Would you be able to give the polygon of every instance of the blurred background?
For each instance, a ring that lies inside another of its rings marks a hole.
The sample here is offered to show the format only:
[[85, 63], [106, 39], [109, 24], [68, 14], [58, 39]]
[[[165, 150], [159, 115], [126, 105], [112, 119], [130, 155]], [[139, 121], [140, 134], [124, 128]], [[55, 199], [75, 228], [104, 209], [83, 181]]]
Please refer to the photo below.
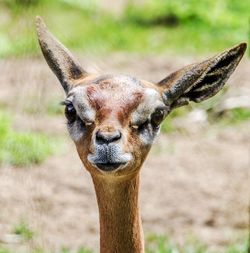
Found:
[[[203, 60], [238, 43], [249, 40], [249, 24], [250, 2], [231, 0], [165, 0], [98, 0], [0, 0], [0, 189], [0, 253], [82, 253], [99, 252], [99, 236], [98, 210], [91, 178], [83, 168], [67, 132], [62, 108], [59, 104], [64, 98], [63, 90], [41, 56], [36, 37], [34, 21], [36, 15], [42, 16], [50, 29], [80, 60], [82, 64], [89, 72], [130, 74], [153, 82], [157, 82], [184, 65]], [[147, 253], [247, 253], [249, 220], [250, 124], [250, 85], [249, 77], [250, 63], [247, 52], [225, 89], [213, 98], [199, 105], [193, 104], [175, 111], [164, 122], [161, 135], [156, 142], [142, 170], [141, 206]]]

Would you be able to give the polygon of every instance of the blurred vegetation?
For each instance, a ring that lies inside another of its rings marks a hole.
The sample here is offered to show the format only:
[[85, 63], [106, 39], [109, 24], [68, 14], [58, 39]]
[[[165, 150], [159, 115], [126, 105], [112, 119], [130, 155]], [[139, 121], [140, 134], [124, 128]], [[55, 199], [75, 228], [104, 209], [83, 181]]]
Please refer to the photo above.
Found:
[[64, 111], [64, 107], [60, 105], [62, 104], [58, 103], [59, 99], [58, 98], [56, 99], [50, 100], [48, 104], [47, 105], [46, 112], [50, 115], [63, 115]]
[[161, 126], [161, 132], [166, 133], [172, 132], [176, 130], [177, 130], [174, 124], [173, 119], [187, 116], [188, 112], [190, 112], [190, 110], [188, 106], [184, 107], [181, 107], [174, 110], [170, 113], [164, 121], [162, 125]]
[[13, 229], [13, 233], [17, 235], [20, 235], [21, 236], [23, 240], [28, 241], [32, 239], [34, 235], [34, 233], [30, 228], [26, 222], [22, 221], [21, 220], [20, 224], [19, 224]]
[[244, 108], [237, 108], [226, 111], [222, 114], [214, 116], [217, 118], [215, 119], [221, 121], [219, 122], [225, 125], [237, 124], [245, 121], [250, 120], [250, 109]]
[[[247, 242], [240, 242], [234, 245], [229, 247], [225, 250], [221, 251], [212, 251], [208, 250], [206, 246], [197, 241], [193, 239], [186, 242], [184, 246], [180, 246], [170, 241], [166, 236], [160, 236], [152, 235], [147, 238], [146, 245], [146, 253], [219, 253], [217, 252], [224, 253], [248, 253], [247, 248]], [[83, 248], [78, 249], [77, 251], [73, 251], [67, 248], [63, 248], [56, 253], [92, 253], [93, 251]], [[15, 253], [55, 253], [50, 251], [49, 252], [42, 249], [34, 249], [27, 252], [21, 252], [15, 251]], [[14, 252], [0, 247], [0, 253], [14, 253]]]
[[[164, 236], [157, 236], [153, 235], [148, 238], [146, 248], [146, 253], [214, 253], [218, 253], [218, 251], [211, 251], [206, 248], [206, 246], [197, 241], [193, 239], [186, 242], [184, 246], [181, 247], [174, 243], [166, 237]], [[219, 251], [219, 252], [228, 253], [248, 253], [247, 248], [248, 248], [247, 241], [245, 243], [243, 242], [239, 242], [239, 244], [236, 244], [223, 251]]]
[[42, 134], [29, 132], [31, 133], [16, 132], [11, 126], [11, 119], [5, 114], [0, 111], [0, 164], [9, 164], [17, 166], [25, 166], [33, 164], [38, 164], [44, 161], [47, 157], [55, 152], [55, 138], [54, 141], [50, 138]]
[[211, 125], [218, 125], [223, 127], [240, 124], [250, 120], [250, 108], [244, 107], [238, 107], [231, 109], [226, 110], [226, 109], [219, 112], [217, 110], [220, 105], [221, 101], [223, 101], [223, 97], [226, 93], [227, 87], [226, 87], [213, 97], [201, 103], [196, 103], [192, 102], [187, 106], [181, 107], [174, 110], [169, 114], [163, 123], [161, 127], [161, 132], [165, 133], [176, 132], [182, 132], [182, 131], [186, 132], [187, 129], [185, 125], [180, 125], [179, 123], [177, 127], [176, 122], [186, 118], [196, 109], [202, 110], [204, 114], [205, 114], [207, 118], [207, 122]]
[[36, 54], [38, 50], [34, 21], [36, 15], [41, 15], [45, 20], [51, 31], [70, 48], [79, 50], [79, 52], [90, 51], [94, 53], [107, 53], [111, 51], [127, 51], [147, 53], [168, 51], [172, 52], [189, 54], [222, 50], [240, 42], [248, 40], [249, 26], [250, 5], [248, 1], [224, 0], [206, 0], [202, 1], [194, 0], [187, 1], [183, 0], [175, 1], [145, 0], [143, 4], [137, 4], [133, 1], [127, 1], [127, 5], [120, 16], [109, 13], [98, 7], [97, 1], [83, 0], [58, 0], [54, 1], [44, 0], [1, 0], [0, 5], [1, 10], [0, 25], [0, 57]]

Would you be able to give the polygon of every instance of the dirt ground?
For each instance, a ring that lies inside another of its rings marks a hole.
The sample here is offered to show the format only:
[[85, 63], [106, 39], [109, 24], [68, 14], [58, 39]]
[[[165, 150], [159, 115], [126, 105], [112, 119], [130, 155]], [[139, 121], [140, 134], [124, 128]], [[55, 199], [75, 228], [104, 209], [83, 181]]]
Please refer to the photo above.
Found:
[[[40, 247], [57, 250], [63, 246], [74, 249], [84, 245], [98, 252], [98, 239], [99, 235], [98, 212], [92, 181], [89, 175], [82, 166], [67, 133], [63, 115], [49, 116], [43, 111], [47, 104], [53, 100], [60, 102], [63, 98], [63, 92], [59, 84], [46, 65], [44, 59], [33, 59], [0, 60], [1, 76], [0, 104], [15, 118], [14, 127], [19, 130], [34, 130], [50, 134], [63, 136], [64, 150], [46, 160], [42, 165], [26, 168], [17, 168], [6, 166], [0, 167], [0, 242], [6, 247], [21, 247], [27, 248]], [[142, 170], [141, 191], [141, 205], [143, 225], [146, 236], [150, 234], [166, 234], [181, 243], [190, 238], [196, 238], [211, 248], [227, 246], [233, 241], [246, 237], [248, 222], [250, 151], [250, 122], [224, 127], [213, 125], [190, 122], [186, 126], [184, 131], [159, 136]], [[149, 56], [114, 54], [112, 56], [99, 58], [87, 55], [82, 61], [89, 71], [99, 71], [115, 73], [127, 73], [153, 81], [158, 81], [174, 70], [191, 62], [198, 60], [191, 57]], [[237, 93], [242, 90], [250, 92], [249, 76], [250, 62], [244, 59], [233, 76], [228, 82], [229, 88], [226, 95]], [[35, 233], [34, 239], [27, 243], [18, 243], [9, 235], [21, 220], [25, 220]], [[38, 113], [28, 113], [30, 108], [36, 109]]]

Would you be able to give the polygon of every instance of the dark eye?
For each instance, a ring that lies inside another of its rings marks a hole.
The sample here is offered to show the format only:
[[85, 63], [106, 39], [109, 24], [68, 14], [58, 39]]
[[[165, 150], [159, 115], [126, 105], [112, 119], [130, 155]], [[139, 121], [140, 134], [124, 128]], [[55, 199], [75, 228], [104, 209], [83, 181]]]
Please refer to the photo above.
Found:
[[152, 115], [151, 116], [151, 122], [153, 126], [159, 126], [162, 121], [163, 121], [165, 114], [164, 110], [162, 109], [156, 109]]
[[76, 119], [77, 117], [76, 111], [72, 103], [68, 103], [70, 104], [66, 104], [65, 109], [65, 115], [69, 123], [73, 123]]

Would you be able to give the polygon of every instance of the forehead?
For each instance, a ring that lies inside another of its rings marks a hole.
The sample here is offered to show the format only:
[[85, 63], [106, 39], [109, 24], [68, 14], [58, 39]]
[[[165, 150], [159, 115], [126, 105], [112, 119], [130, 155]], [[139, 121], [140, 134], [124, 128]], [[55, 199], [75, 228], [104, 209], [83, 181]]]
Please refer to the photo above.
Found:
[[78, 99], [86, 99], [86, 96], [82, 95], [86, 94], [88, 99], [92, 101], [100, 99], [104, 100], [105, 98], [110, 100], [107, 102], [110, 102], [124, 98], [124, 102], [126, 102], [130, 96], [135, 97], [133, 96], [139, 97], [137, 96], [143, 97], [147, 89], [149, 88], [153, 89], [154, 85], [150, 83], [145, 81], [141, 81], [134, 77], [126, 75], [103, 75], [103, 76], [87, 78], [81, 82], [69, 92], [68, 97], [74, 96]]
[[153, 84], [148, 83], [137, 79], [133, 77], [125, 75], [107, 75], [85, 80], [70, 91], [67, 97], [73, 97], [74, 104], [78, 107], [85, 108], [87, 107], [92, 108], [97, 112], [101, 111], [105, 111], [106, 115], [109, 112], [116, 112], [122, 115], [127, 115], [143, 104], [147, 104], [147, 106], [153, 106], [154, 102], [161, 99], [160, 93], [153, 88]]
[[125, 107], [136, 106], [135, 103], [140, 101], [143, 97], [144, 89], [141, 82], [135, 78], [130, 76], [120, 75], [116, 76], [108, 75], [106, 76], [102, 76], [91, 81], [87, 87], [86, 90], [87, 95], [90, 102], [95, 109], [98, 109], [106, 106], [116, 108], [120, 106]]

